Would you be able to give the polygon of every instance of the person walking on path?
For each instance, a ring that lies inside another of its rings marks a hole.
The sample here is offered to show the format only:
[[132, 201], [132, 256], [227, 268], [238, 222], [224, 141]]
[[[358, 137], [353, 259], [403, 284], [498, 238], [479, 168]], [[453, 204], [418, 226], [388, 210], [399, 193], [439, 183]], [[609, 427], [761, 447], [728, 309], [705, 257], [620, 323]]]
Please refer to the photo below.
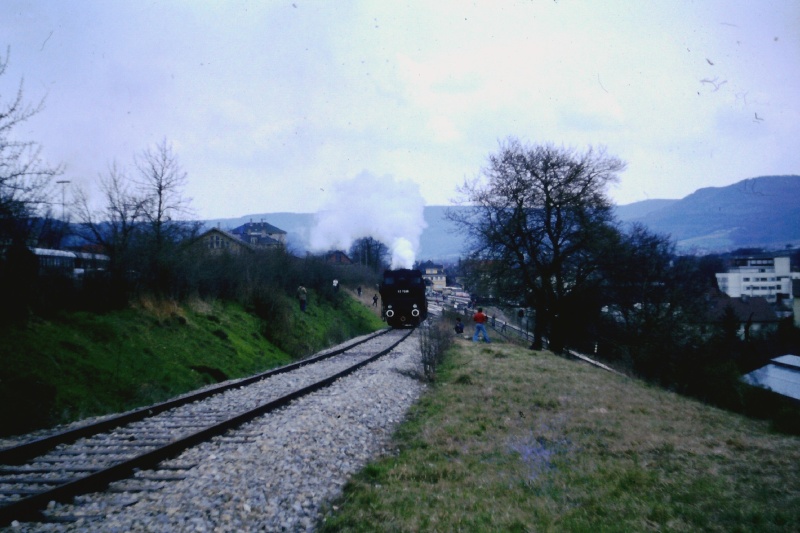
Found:
[[305, 312], [306, 308], [307, 298], [307, 291], [305, 287], [301, 285], [297, 290], [297, 296], [299, 300], [301, 311]]
[[477, 311], [473, 317], [474, 322], [476, 323], [476, 327], [475, 332], [473, 336], [473, 342], [477, 342], [481, 334], [485, 342], [489, 343], [491, 342], [488, 335], [485, 325], [487, 319], [487, 315], [483, 313], [483, 310], [480, 306]]
[[379, 298], [377, 294], [376, 293], [373, 297], [373, 307], [377, 307], [378, 300]]

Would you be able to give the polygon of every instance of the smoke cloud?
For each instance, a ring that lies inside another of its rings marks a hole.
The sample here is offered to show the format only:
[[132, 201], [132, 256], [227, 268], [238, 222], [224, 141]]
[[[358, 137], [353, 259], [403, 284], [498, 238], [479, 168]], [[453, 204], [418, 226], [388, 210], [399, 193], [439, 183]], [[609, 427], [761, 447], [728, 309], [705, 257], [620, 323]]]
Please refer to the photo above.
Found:
[[371, 237], [385, 244], [389, 248], [391, 256], [391, 268], [411, 268], [416, 258], [421, 234], [426, 225], [423, 214], [424, 202], [417, 184], [409, 181], [399, 181], [388, 175], [377, 177], [365, 171], [352, 179], [337, 183], [328, 201], [315, 217], [315, 224], [310, 233], [309, 247], [312, 252], [322, 252], [330, 250], [342, 250], [347, 252], [355, 241], [361, 238]]

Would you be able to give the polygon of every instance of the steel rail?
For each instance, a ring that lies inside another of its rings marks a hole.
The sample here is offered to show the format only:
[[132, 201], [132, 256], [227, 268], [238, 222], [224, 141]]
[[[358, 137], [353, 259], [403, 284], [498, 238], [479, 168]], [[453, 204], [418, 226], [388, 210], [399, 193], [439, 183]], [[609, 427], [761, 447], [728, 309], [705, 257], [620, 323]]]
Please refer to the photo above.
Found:
[[384, 328], [376, 333], [356, 342], [331, 351], [236, 381], [226, 383], [198, 392], [149, 406], [137, 409], [90, 424], [71, 429], [0, 450], [0, 464], [9, 465], [17, 465], [46, 452], [61, 444], [66, 444], [134, 422], [186, 404], [196, 402], [232, 389], [248, 385], [266, 378], [295, 370], [299, 368], [334, 356], [386, 333], [392, 329]]
[[[389, 347], [373, 355], [346, 369], [313, 384], [303, 387], [248, 411], [238, 414], [227, 420], [171, 442], [159, 448], [95, 472], [81, 478], [10, 503], [0, 507], [0, 527], [4, 527], [15, 521], [43, 521], [47, 519], [41, 512], [51, 501], [66, 502], [78, 495], [104, 490], [110, 483], [130, 476], [136, 471], [155, 467], [159, 462], [176, 456], [183, 451], [252, 420], [257, 417], [284, 406], [296, 399], [328, 386], [337, 380], [348, 375], [387, 354], [411, 335], [412, 329]], [[349, 347], [357, 346], [360, 342]]]

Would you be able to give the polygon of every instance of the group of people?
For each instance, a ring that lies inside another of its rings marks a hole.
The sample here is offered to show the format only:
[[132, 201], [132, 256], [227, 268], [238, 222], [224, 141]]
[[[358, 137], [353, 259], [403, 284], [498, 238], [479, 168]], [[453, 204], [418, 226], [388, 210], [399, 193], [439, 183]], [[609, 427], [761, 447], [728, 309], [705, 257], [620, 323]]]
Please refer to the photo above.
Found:
[[[307, 303], [307, 289], [302, 285], [297, 288], [297, 296], [299, 303], [301, 311], [304, 312], [306, 311]], [[338, 292], [339, 284], [338, 280], [334, 278], [333, 283], [333, 288], [334, 292]], [[377, 292], [372, 299], [373, 303], [373, 307], [377, 307], [379, 299]], [[361, 297], [362, 293], [362, 287], [358, 285], [357, 290], [358, 297]]]
[[[477, 343], [481, 337], [487, 343], [491, 342], [486, 329], [486, 323], [489, 318], [483, 311], [483, 310], [480, 306], [472, 317], [475, 324], [475, 331], [472, 340]], [[464, 325], [460, 317], [456, 319], [455, 330], [456, 334], [462, 334], [464, 330]]]

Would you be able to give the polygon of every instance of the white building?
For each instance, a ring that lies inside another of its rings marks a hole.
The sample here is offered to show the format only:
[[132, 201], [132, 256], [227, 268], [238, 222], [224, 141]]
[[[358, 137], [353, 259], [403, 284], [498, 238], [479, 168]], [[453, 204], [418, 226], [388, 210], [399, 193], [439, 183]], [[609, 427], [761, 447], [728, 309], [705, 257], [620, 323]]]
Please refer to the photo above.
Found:
[[773, 304], [778, 301], [779, 294], [782, 300], [789, 301], [792, 297], [792, 277], [789, 257], [774, 257], [763, 256], [759, 257], [743, 257], [733, 259], [727, 273], [716, 273], [717, 283], [720, 290], [730, 296], [736, 298], [743, 296], [754, 296], [763, 297], [769, 302]]
[[446, 285], [446, 275], [444, 270], [444, 266], [440, 264], [436, 264], [431, 261], [427, 261], [418, 266], [422, 273], [422, 277], [429, 283], [432, 290], [438, 292], [442, 291]]

